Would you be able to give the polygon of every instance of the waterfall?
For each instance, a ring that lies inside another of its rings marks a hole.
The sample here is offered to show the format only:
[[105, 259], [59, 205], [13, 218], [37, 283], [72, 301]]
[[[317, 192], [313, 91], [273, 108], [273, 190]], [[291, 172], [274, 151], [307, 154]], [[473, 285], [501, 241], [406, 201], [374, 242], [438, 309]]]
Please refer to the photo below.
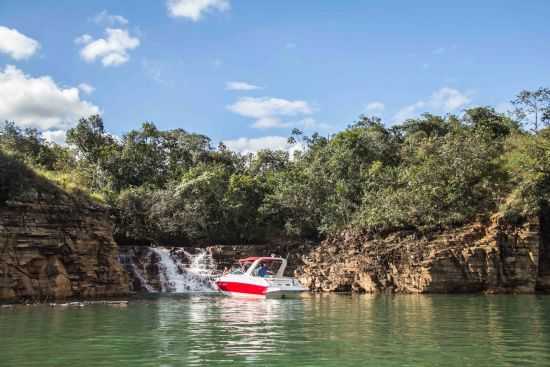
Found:
[[150, 285], [146, 279], [142, 270], [135, 263], [132, 255], [126, 254], [119, 254], [119, 262], [123, 265], [127, 272], [131, 273], [133, 276], [139, 280], [141, 287], [145, 289], [149, 293], [156, 293], [157, 291]]
[[216, 264], [210, 253], [205, 249], [199, 249], [198, 254], [192, 254], [184, 250], [183, 251], [184, 254], [189, 261], [189, 266], [188, 271], [196, 275], [209, 276], [213, 275], [217, 270]]
[[[166, 293], [205, 292], [213, 291], [212, 280], [215, 269], [214, 261], [206, 250], [200, 251], [198, 255], [193, 255], [183, 250], [177, 249], [171, 252], [168, 248], [155, 247], [150, 249], [161, 259], [158, 264], [161, 287], [161, 292]], [[180, 256], [183, 253], [190, 266], [185, 266]]]

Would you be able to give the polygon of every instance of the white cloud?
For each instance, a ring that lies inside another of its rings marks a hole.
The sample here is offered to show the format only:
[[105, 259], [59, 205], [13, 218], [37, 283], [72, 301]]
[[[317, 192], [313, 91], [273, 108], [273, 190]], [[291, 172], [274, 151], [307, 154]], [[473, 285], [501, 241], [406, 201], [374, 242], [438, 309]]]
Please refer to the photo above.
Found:
[[368, 103], [366, 107], [366, 111], [370, 113], [381, 113], [383, 110], [384, 112], [385, 107], [384, 103], [378, 101], [374, 101], [369, 103]]
[[242, 116], [252, 118], [256, 120], [252, 127], [259, 128], [278, 128], [291, 126], [289, 122], [284, 122], [281, 117], [298, 116], [306, 116], [312, 114], [312, 109], [307, 102], [300, 100], [294, 100], [294, 101], [277, 98], [263, 97], [242, 97], [233, 104], [227, 107], [228, 109]]
[[87, 34], [84, 34], [80, 36], [76, 38], [75, 38], [74, 42], [77, 44], [85, 44], [90, 43], [93, 39], [91, 35]]
[[204, 13], [216, 10], [222, 12], [230, 9], [230, 4], [229, 0], [167, 0], [167, 6], [169, 15], [173, 17], [183, 17], [191, 19], [193, 21], [199, 21]]
[[17, 60], [27, 59], [36, 53], [40, 46], [39, 42], [22, 34], [15, 29], [11, 29], [0, 25], [0, 53], [4, 53]]
[[471, 98], [467, 94], [448, 87], [444, 87], [434, 92], [428, 100], [421, 100], [413, 104], [406, 106], [397, 112], [393, 119], [397, 122], [400, 122], [409, 118], [412, 118], [424, 112], [445, 113], [454, 112], [464, 107], [471, 102]]
[[0, 120], [11, 120], [16, 122], [19, 126], [37, 128], [44, 130], [64, 130], [73, 125], [80, 118], [101, 112], [98, 107], [86, 101], [81, 100], [78, 88], [63, 88], [57, 85], [50, 76], [33, 77], [25, 74], [14, 66], [8, 64], [2, 72], [0, 68]]
[[455, 89], [444, 87], [433, 94], [431, 98], [430, 103], [434, 109], [438, 109], [445, 112], [450, 112], [458, 109], [466, 105], [471, 101], [470, 97], [463, 93]]
[[108, 14], [107, 10], [103, 10], [91, 19], [91, 20], [97, 24], [112, 26], [119, 24], [122, 25], [126, 25], [130, 22], [124, 17], [119, 15]]
[[288, 138], [280, 136], [264, 136], [266, 137], [254, 138], [247, 138], [243, 137], [235, 140], [227, 140], [223, 142], [230, 150], [242, 153], [242, 154], [255, 153], [261, 150], [267, 149], [274, 150], [280, 150], [289, 152], [291, 155], [298, 150], [304, 150], [303, 145], [299, 143], [291, 144], [288, 143]]
[[66, 144], [65, 143], [66, 135], [66, 130], [49, 130], [42, 132], [42, 135], [46, 141], [56, 143], [62, 145]]
[[89, 95], [90, 94], [95, 90], [95, 88], [89, 84], [85, 83], [82, 83], [78, 85], [78, 88], [84, 93]]
[[261, 87], [245, 82], [239, 81], [232, 81], [226, 83], [226, 90], [237, 91], [249, 91], [254, 90], [261, 89]]
[[106, 37], [94, 40], [84, 35], [76, 39], [78, 40], [82, 38], [86, 45], [80, 52], [82, 58], [88, 62], [93, 62], [97, 59], [101, 59], [102, 64], [105, 66], [115, 66], [123, 64], [129, 61], [130, 57], [127, 51], [134, 49], [140, 45], [140, 39], [130, 36], [127, 30], [120, 29], [106, 28]]

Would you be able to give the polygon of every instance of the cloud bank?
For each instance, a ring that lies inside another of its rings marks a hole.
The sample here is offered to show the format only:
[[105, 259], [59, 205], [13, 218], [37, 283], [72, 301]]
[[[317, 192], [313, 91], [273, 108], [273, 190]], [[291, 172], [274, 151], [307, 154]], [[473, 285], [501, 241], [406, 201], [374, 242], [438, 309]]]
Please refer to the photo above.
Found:
[[[23, 127], [37, 128], [44, 131], [62, 131], [72, 126], [80, 118], [99, 113], [99, 108], [91, 103], [81, 99], [79, 89], [75, 87], [64, 88], [59, 86], [50, 76], [33, 77], [25, 74], [15, 66], [7, 65], [0, 73], [0, 120], [11, 120]], [[53, 137], [55, 133], [48, 133]], [[56, 133], [57, 138], [61, 133]]]

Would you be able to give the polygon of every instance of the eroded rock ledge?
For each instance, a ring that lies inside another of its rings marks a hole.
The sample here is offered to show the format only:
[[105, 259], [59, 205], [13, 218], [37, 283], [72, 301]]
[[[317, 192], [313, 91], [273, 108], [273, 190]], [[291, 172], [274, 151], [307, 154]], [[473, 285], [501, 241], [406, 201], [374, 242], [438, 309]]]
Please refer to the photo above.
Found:
[[536, 288], [543, 289], [547, 287], [548, 277], [539, 273], [539, 254], [540, 240], [538, 220], [533, 220], [520, 226], [503, 225], [497, 217], [489, 224], [473, 224], [436, 234], [420, 237], [414, 232], [398, 232], [382, 238], [349, 230], [324, 241], [303, 258], [304, 264], [297, 272], [299, 279], [314, 291], [345, 291], [415, 293], [448, 293], [471, 292], [502, 293], [534, 293]]
[[67, 196], [29, 202], [7, 202], [0, 205], [0, 300], [37, 301], [42, 302], [53, 299], [110, 297], [128, 295], [128, 277], [117, 259], [118, 249], [113, 239], [111, 222], [107, 210], [103, 207], [92, 205], [74, 205]]

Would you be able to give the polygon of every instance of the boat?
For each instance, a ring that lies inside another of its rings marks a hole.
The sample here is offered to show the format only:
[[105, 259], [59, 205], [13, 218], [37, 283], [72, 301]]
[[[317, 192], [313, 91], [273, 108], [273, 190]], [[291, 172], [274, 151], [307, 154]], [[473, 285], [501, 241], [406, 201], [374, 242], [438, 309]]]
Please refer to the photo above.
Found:
[[297, 279], [290, 277], [285, 277], [284, 274], [287, 264], [287, 260], [283, 258], [274, 256], [268, 257], [249, 257], [238, 260], [238, 267], [216, 279], [215, 284], [219, 291], [226, 295], [236, 297], [263, 298], [285, 298], [298, 295], [303, 292], [309, 291], [308, 289], [302, 286]]

